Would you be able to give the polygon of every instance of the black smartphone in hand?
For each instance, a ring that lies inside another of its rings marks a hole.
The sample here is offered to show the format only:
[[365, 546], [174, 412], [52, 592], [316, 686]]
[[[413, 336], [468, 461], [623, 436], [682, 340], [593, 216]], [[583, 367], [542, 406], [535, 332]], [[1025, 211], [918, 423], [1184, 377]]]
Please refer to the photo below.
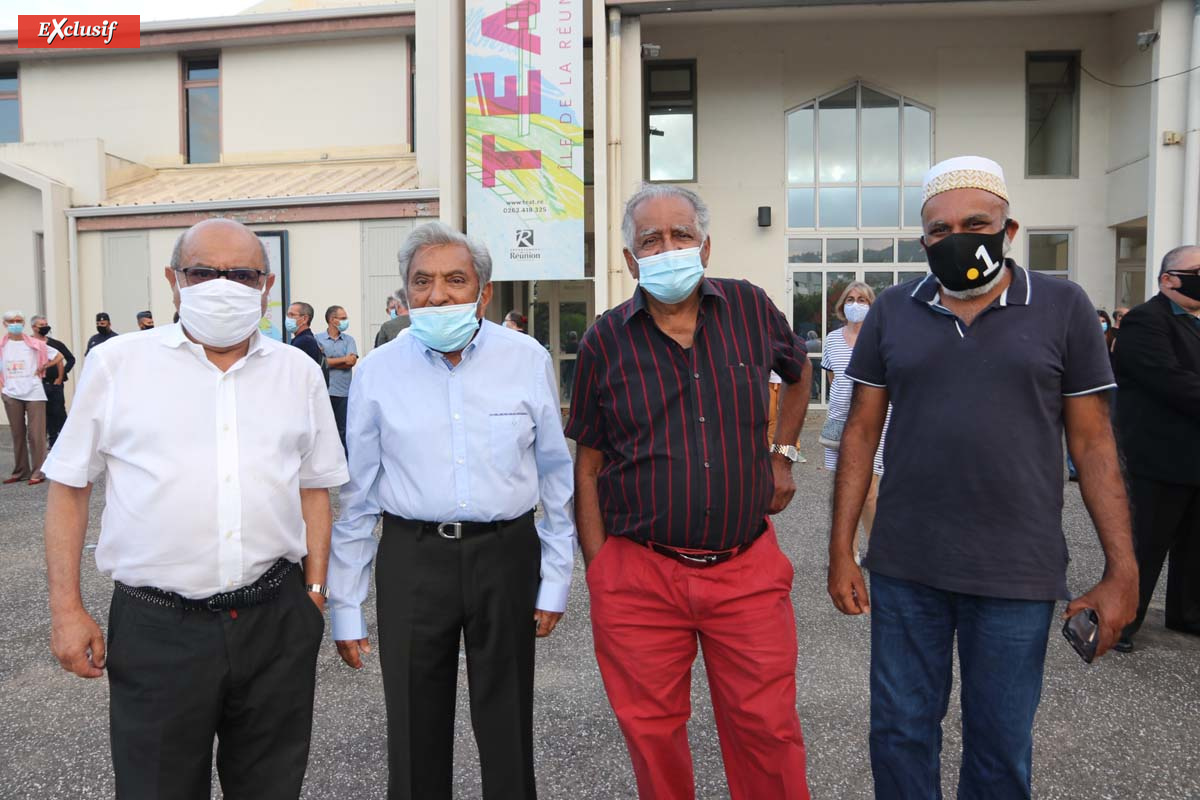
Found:
[[1062, 630], [1064, 636], [1086, 664], [1092, 663], [1095, 657], [1099, 639], [1099, 625], [1097, 613], [1092, 608], [1087, 608], [1076, 614], [1066, 621]]

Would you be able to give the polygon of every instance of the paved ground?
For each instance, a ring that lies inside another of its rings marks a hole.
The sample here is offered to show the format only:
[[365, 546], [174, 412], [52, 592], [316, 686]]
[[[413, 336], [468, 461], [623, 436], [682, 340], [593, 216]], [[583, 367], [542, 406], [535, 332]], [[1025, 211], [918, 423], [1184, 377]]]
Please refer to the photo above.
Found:
[[[1161, 604], [1151, 614], [1135, 655], [1113, 655], [1090, 667], [1081, 663], [1055, 630], [1051, 634], [1043, 700], [1036, 724], [1035, 795], [1041, 798], [1104, 798], [1168, 800], [1200, 797], [1200, 640], [1163, 631]], [[0, 629], [0, 727], [8, 744], [0, 750], [0, 798], [49, 798], [112, 797], [105, 681], [84, 681], [60, 671], [49, 652], [41, 531], [46, 487], [0, 486], [0, 603], [6, 619]], [[868, 629], [866, 620], [842, 617], [831, 605], [824, 590], [830, 475], [819, 469], [813, 422], [804, 438], [810, 462], [797, 468], [800, 489], [794, 502], [778, 519], [781, 544], [796, 565], [794, 599], [799, 631], [799, 708], [809, 751], [809, 777], [814, 798], [870, 798], [872, 786], [867, 755]], [[634, 797], [632, 776], [624, 746], [604, 696], [592, 653], [587, 597], [579, 563], [567, 616], [553, 637], [539, 644], [535, 735], [540, 792], [543, 798], [579, 800]], [[315, 727], [305, 798], [384, 798], [386, 783], [384, 720], [378, 659], [357, 675], [341, 665], [331, 643], [320, 656]], [[698, 666], [691, 729], [699, 798], [728, 797], [703, 674]], [[1084, 591], [1101, 572], [1101, 554], [1075, 485], [1068, 485], [1064, 521], [1072, 553], [1069, 581], [1072, 591]], [[457, 730], [457, 797], [480, 797], [476, 755], [467, 713], [463, 672]], [[97, 573], [89, 551], [83, 567], [85, 601], [103, 625], [112, 584]], [[945, 724], [944, 784], [953, 798], [961, 738], [954, 703]], [[3, 429], [0, 468], [7, 475], [12, 447]], [[101, 503], [94, 499], [88, 541], [96, 542]]]

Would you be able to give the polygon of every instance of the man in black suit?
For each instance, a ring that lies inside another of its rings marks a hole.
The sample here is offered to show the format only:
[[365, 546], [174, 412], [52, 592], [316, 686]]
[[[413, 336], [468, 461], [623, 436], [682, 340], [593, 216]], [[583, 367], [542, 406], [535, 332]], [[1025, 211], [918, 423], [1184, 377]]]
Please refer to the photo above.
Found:
[[1132, 638], [1142, 623], [1165, 559], [1169, 552], [1165, 622], [1169, 629], [1200, 635], [1200, 246], [1183, 246], [1168, 252], [1163, 260], [1159, 278], [1159, 293], [1123, 317], [1114, 355], [1117, 390], [1117, 431], [1128, 471], [1140, 581], [1139, 607], [1136, 619], [1124, 631], [1116, 649], [1128, 653], [1132, 648]]

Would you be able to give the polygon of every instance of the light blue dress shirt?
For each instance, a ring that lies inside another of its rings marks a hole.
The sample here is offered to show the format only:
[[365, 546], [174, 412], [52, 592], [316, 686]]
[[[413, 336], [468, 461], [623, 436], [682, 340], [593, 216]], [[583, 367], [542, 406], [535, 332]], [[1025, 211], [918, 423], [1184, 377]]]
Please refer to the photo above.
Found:
[[541, 578], [536, 607], [546, 611], [565, 611], [573, 567], [575, 531], [572, 513], [573, 467], [563, 431], [551, 357], [533, 337], [484, 321], [456, 367], [408, 332], [375, 349], [358, 363], [349, 398], [347, 434], [350, 480], [341, 490], [341, 515], [333, 528], [328, 580], [334, 640], [360, 639], [367, 635], [361, 607], [368, 593], [370, 568], [378, 545], [372, 533], [382, 511], [407, 519], [434, 522], [468, 521], [483, 522], [514, 519], [533, 509], [540, 499], [544, 512], [536, 527], [541, 543]]
[[[351, 354], [358, 355], [356, 342], [352, 336], [342, 331], [336, 340], [325, 330], [315, 332], [315, 338], [322, 349], [327, 359], [341, 358]], [[352, 383], [352, 369], [329, 369], [329, 395], [337, 397], [348, 397]]]

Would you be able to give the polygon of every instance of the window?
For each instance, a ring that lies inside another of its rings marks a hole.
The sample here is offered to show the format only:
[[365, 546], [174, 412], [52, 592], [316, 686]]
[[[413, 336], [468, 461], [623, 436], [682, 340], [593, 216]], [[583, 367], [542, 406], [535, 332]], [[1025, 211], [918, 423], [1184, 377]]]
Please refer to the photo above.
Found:
[[1029, 243], [1029, 256], [1026, 263], [1029, 268], [1054, 277], [1069, 278], [1071, 251], [1071, 233], [1067, 231], [1032, 231], [1028, 233]]
[[905, 98], [874, 89], [866, 84], [858, 83], [791, 110], [787, 115], [787, 227], [792, 228], [877, 228], [881, 229], [920, 228], [921, 180], [932, 162], [932, 111]]
[[18, 72], [15, 66], [9, 67], [0, 67], [0, 143], [20, 142], [21, 138], [19, 99], [19, 85]]
[[696, 180], [696, 61], [691, 61], [647, 62], [644, 76], [646, 179], [650, 181], [692, 182]]
[[1026, 142], [1026, 177], [1078, 177], [1079, 106], [1079, 54], [1075, 52], [1027, 53]]
[[214, 56], [199, 58], [189, 58], [184, 60], [184, 107], [187, 163], [218, 163], [220, 156], [219, 58]]

